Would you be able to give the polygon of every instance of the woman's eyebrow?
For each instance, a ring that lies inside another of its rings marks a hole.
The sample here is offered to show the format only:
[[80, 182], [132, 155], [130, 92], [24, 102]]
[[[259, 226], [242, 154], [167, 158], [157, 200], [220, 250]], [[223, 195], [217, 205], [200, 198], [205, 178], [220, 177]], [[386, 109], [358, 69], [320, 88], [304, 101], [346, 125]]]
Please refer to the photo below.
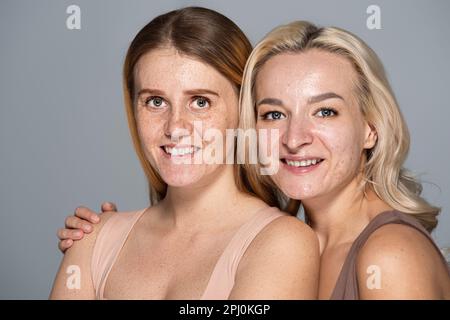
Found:
[[[310, 97], [308, 100], [308, 103], [311, 104], [319, 102], [325, 100], [333, 98], [341, 99], [341, 100], [345, 101], [343, 97], [333, 92], [329, 92], [325, 93]], [[264, 104], [278, 106], [283, 106], [283, 102], [279, 99], [273, 98], [264, 98], [257, 103], [257, 106]]]
[[[208, 89], [204, 89], [198, 88], [200, 89], [194, 89], [183, 91], [184, 94], [189, 95], [194, 95], [209, 94], [217, 96], [220, 94], [216, 92]], [[158, 89], [144, 88], [137, 92], [137, 97], [138, 97], [143, 94], [161, 95], [161, 96], [165, 95], [165, 92], [161, 90]]]
[[200, 89], [193, 89], [184, 91], [184, 94], [191, 95], [211, 94], [212, 95], [219, 96], [219, 93], [216, 92], [208, 89], [204, 89], [198, 88]]
[[261, 100], [257, 103], [257, 107], [258, 106], [262, 104], [272, 105], [277, 106], [282, 106], [283, 104], [281, 100], [280, 99], [272, 98], [265, 98]]
[[343, 97], [333, 92], [329, 92], [325, 93], [310, 97], [308, 100], [309, 105], [310, 104], [313, 104], [325, 100], [333, 98], [341, 99], [341, 100], [345, 101]]
[[137, 97], [138, 97], [143, 94], [161, 95], [162, 97], [165, 94], [164, 91], [163, 91], [156, 89], [145, 88], [140, 90], [137, 93]]

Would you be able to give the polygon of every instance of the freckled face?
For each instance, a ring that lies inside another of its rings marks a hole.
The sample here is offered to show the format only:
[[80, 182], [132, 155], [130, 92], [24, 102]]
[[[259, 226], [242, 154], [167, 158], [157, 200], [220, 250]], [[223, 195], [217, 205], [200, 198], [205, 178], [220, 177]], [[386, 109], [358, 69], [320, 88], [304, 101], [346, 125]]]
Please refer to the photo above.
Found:
[[201, 155], [209, 143], [203, 138], [208, 129], [216, 129], [225, 136], [225, 129], [230, 128], [236, 128], [237, 124], [238, 97], [231, 83], [222, 75], [212, 67], [198, 60], [178, 53], [172, 48], [154, 49], [141, 57], [136, 65], [134, 74], [135, 84], [135, 101], [137, 129], [146, 156], [150, 163], [169, 186], [187, 186], [203, 180], [217, 176], [218, 170], [225, 168], [224, 164], [208, 164], [203, 161]]
[[257, 129], [267, 129], [278, 128], [280, 135], [279, 143], [280, 157], [280, 169], [271, 177], [277, 186], [290, 198], [306, 200], [324, 196], [337, 192], [350, 183], [357, 175], [362, 162], [364, 149], [373, 147], [376, 140], [375, 135], [361, 114], [355, 94], [357, 75], [350, 62], [341, 56], [318, 50], [312, 49], [303, 53], [281, 54], [269, 59], [261, 69], [257, 76], [256, 83]]

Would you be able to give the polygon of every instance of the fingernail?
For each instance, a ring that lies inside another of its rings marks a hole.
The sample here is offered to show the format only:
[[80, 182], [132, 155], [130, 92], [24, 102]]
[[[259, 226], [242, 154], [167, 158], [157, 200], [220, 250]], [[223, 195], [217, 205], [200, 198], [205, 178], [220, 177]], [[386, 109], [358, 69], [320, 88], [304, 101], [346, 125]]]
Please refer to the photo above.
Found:
[[86, 232], [90, 232], [92, 229], [93, 228], [89, 225], [84, 225], [83, 228]]
[[99, 221], [99, 217], [97, 215], [93, 215], [92, 218], [92, 219], [94, 222], [98, 222]]

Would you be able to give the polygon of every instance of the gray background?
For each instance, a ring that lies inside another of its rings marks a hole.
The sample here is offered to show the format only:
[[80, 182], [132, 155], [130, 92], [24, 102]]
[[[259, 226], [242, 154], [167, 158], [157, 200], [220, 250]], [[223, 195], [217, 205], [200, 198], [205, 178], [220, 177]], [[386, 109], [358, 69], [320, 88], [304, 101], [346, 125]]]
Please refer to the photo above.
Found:
[[[0, 299], [20, 298], [47, 299], [61, 256], [57, 249], [56, 231], [79, 204], [98, 209], [102, 201], [111, 200], [116, 202], [121, 210], [139, 209], [147, 205], [147, 189], [144, 176], [131, 144], [122, 100], [120, 71], [127, 46], [139, 29], [158, 14], [188, 5], [202, 5], [219, 11], [232, 19], [246, 32], [253, 44], [276, 25], [302, 19], [325, 25], [334, 25], [350, 30], [364, 39], [381, 56], [411, 132], [412, 144], [406, 166], [419, 174], [424, 183], [424, 194], [431, 202], [443, 207], [440, 223], [433, 235], [440, 247], [450, 246], [450, 200], [448, 196], [450, 188], [449, 118], [448, 87], [450, 82], [449, 1], [310, 1], [150, 1], [34, 1], [0, 0], [0, 275]], [[366, 9], [372, 3], [381, 7], [382, 30], [368, 30], [366, 26]], [[71, 3], [81, 6], [81, 30], [67, 30], [66, 25], [66, 9]]]

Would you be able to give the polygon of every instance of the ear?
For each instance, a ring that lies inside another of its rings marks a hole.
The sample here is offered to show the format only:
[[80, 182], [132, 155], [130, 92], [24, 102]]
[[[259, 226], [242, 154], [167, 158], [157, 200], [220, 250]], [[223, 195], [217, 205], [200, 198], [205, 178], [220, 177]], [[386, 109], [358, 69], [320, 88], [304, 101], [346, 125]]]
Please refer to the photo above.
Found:
[[366, 122], [365, 125], [365, 134], [364, 145], [364, 149], [370, 149], [374, 147], [377, 141], [377, 132], [374, 126]]

